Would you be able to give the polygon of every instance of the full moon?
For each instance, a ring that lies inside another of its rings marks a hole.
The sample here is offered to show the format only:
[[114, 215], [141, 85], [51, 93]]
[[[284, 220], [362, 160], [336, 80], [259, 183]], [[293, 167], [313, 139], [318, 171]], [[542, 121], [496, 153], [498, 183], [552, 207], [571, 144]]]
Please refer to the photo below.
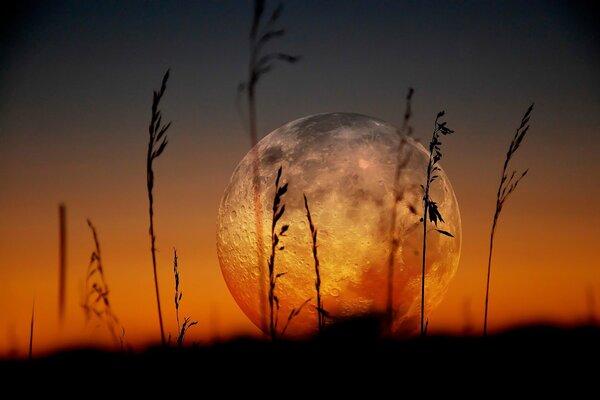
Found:
[[[280, 305], [277, 331], [281, 332], [291, 312], [306, 303], [297, 316], [290, 321], [284, 336], [300, 338], [316, 334], [318, 319], [312, 239], [303, 196], [307, 197], [314, 226], [318, 233], [318, 255], [320, 266], [322, 308], [329, 313], [326, 324], [342, 319], [384, 313], [387, 305], [388, 269], [391, 244], [390, 232], [400, 136], [397, 128], [381, 120], [353, 113], [327, 113], [300, 118], [273, 131], [258, 143], [260, 193], [258, 200], [262, 225], [263, 260], [258, 261], [253, 165], [257, 155], [251, 150], [235, 168], [220, 204], [217, 225], [217, 252], [223, 276], [235, 301], [254, 324], [268, 333], [261, 314], [261, 304], [268, 304], [268, 259], [271, 254], [271, 229], [277, 172], [282, 167], [281, 183], [288, 183], [288, 190], [281, 199], [286, 208], [277, 226], [290, 225], [275, 251], [274, 273], [281, 274], [274, 291]], [[429, 153], [422, 145], [409, 137], [400, 150], [409, 160], [400, 173], [398, 186], [404, 195], [397, 205], [395, 227], [399, 244], [394, 261], [393, 302], [394, 312], [393, 331], [398, 334], [414, 332], [419, 326], [420, 314], [423, 229], [420, 218], [423, 214], [422, 187], [426, 179]], [[445, 222], [438, 222], [438, 228], [451, 233], [454, 237], [439, 234], [432, 223], [428, 222], [425, 288], [425, 318], [440, 303], [458, 266], [461, 246], [461, 221], [457, 200], [447, 175], [442, 168], [430, 191], [430, 198], [436, 202]], [[259, 273], [262, 263], [265, 273]]]

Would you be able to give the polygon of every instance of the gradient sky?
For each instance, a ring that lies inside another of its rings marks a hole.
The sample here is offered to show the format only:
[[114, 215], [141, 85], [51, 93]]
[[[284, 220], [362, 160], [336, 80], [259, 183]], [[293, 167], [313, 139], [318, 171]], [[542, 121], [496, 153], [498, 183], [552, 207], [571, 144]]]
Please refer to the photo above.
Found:
[[[184, 295], [183, 313], [201, 322], [189, 332], [189, 341], [258, 333], [231, 298], [221, 276], [215, 248], [215, 222], [221, 195], [235, 166], [250, 148], [235, 107], [236, 86], [246, 75], [251, 1], [226, 0], [189, 2], [135, 1], [3, 3], [0, 50], [0, 356], [26, 352], [32, 300], [36, 301], [36, 351], [44, 351], [64, 345], [108, 340], [103, 328], [85, 323], [79, 304], [86, 268], [93, 243], [85, 222], [89, 216], [98, 228], [114, 310], [126, 329], [126, 340], [134, 345], [159, 339], [148, 241], [145, 163], [151, 94], [168, 66], [173, 70], [163, 105], [164, 118], [173, 120], [168, 147], [156, 164], [156, 221], [160, 285], [167, 332], [175, 333], [171, 248], [178, 247]], [[590, 2], [518, 1], [288, 1], [281, 22], [288, 34], [275, 48], [304, 56], [299, 65], [279, 65], [260, 83], [258, 112], [261, 136], [291, 120], [314, 113], [343, 111], [363, 113], [400, 125], [406, 87], [414, 86], [414, 135], [426, 142], [436, 112], [444, 108], [455, 134], [444, 141], [444, 167], [453, 184], [462, 211], [463, 243], [460, 268], [441, 307], [431, 316], [430, 331], [458, 333], [481, 327], [489, 230], [501, 165], [510, 139], [528, 104], [536, 102], [529, 134], [514, 163], [531, 171], [504, 209], [497, 234], [490, 309], [490, 326], [494, 330], [517, 324], [543, 321], [571, 324], [587, 320], [590, 312], [586, 292], [600, 305], [600, 273], [596, 251], [600, 220], [597, 208], [600, 140], [600, 43], [598, 11]], [[68, 204], [68, 302], [65, 324], [60, 328], [57, 314], [58, 202]]]

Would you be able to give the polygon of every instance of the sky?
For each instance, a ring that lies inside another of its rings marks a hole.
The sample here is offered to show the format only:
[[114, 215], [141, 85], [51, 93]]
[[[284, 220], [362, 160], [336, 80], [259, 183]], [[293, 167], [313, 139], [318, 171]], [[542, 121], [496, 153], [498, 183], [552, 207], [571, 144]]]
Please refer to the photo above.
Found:
[[[134, 346], [159, 340], [149, 249], [145, 162], [152, 90], [158, 88], [163, 72], [171, 67], [171, 77], [162, 107], [165, 118], [173, 121], [167, 149], [156, 163], [155, 205], [159, 275], [166, 331], [175, 334], [175, 317], [172, 305], [172, 246], [178, 249], [184, 296], [181, 311], [201, 323], [189, 332], [189, 341], [218, 340], [242, 334], [259, 335], [230, 296], [221, 274], [215, 246], [215, 225], [220, 199], [235, 167], [251, 146], [236, 108], [236, 87], [246, 76], [252, 5], [251, 1], [206, 1], [190, 2], [144, 1], [106, 1], [4, 2], [0, 41], [0, 356], [23, 356], [27, 351], [32, 304], [35, 300], [35, 352], [42, 352], [82, 344], [109, 342], [105, 329], [92, 321], [86, 324], [80, 303], [86, 269], [94, 245], [85, 219], [90, 218], [98, 229], [113, 308], [125, 329], [125, 340]], [[571, 325], [588, 321], [595, 305], [596, 319], [600, 318], [600, 275], [596, 248], [600, 219], [597, 208], [599, 161], [596, 153], [600, 140], [600, 43], [598, 9], [591, 1], [302, 1], [286, 1], [281, 23], [287, 34], [274, 48], [303, 56], [296, 65], [278, 65], [258, 86], [259, 136], [302, 116], [333, 111], [357, 112], [401, 125], [406, 88], [414, 87], [414, 136], [426, 142], [436, 113], [443, 109], [455, 134], [444, 142], [444, 165], [460, 205], [463, 233], [460, 267], [443, 302], [431, 317], [429, 332], [478, 333], [482, 324], [489, 233], [500, 171], [508, 145], [524, 111], [535, 100], [530, 132], [515, 160], [515, 167], [531, 169], [528, 176], [506, 205], [496, 234], [489, 327], [493, 332], [520, 324], [544, 322]], [[58, 203], [67, 206], [68, 266], [66, 315], [62, 325], [58, 319]]]

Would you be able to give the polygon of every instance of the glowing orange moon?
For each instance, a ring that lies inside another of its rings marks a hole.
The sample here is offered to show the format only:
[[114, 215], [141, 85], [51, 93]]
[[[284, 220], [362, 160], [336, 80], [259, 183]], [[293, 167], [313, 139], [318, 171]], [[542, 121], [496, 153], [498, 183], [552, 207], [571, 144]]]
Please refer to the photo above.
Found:
[[[262, 217], [263, 221], [264, 267], [271, 252], [270, 228], [276, 175], [279, 167], [283, 167], [282, 179], [290, 186], [284, 198], [286, 209], [281, 224], [289, 224], [289, 231], [282, 241], [285, 249], [276, 252], [275, 273], [287, 273], [278, 280], [275, 291], [281, 306], [279, 311], [280, 331], [291, 310], [312, 297], [311, 303], [289, 324], [286, 337], [300, 337], [316, 333], [317, 327], [315, 276], [310, 233], [303, 201], [303, 192], [309, 200], [313, 221], [318, 231], [318, 248], [322, 282], [321, 289], [324, 307], [335, 319], [383, 312], [386, 308], [388, 259], [390, 248], [390, 224], [398, 143], [400, 139], [396, 128], [380, 120], [358, 114], [330, 113], [301, 118], [276, 129], [259, 142]], [[235, 169], [221, 201], [217, 224], [217, 250], [223, 276], [234, 299], [252, 322], [261, 328], [259, 277], [253, 182], [252, 153], [248, 152]], [[394, 286], [395, 332], [411, 331], [418, 327], [420, 310], [422, 227], [419, 223], [422, 206], [420, 185], [425, 181], [428, 153], [423, 146], [409, 138], [403, 151], [411, 153], [410, 161], [401, 173], [400, 186], [406, 189], [406, 195], [399, 205], [396, 224], [401, 245], [396, 253]], [[431, 190], [431, 198], [436, 201], [445, 221], [439, 228], [452, 233], [454, 238], [431, 232], [427, 234], [426, 317], [439, 304], [458, 266], [461, 246], [461, 220], [456, 197], [446, 174], [442, 169]], [[416, 214], [409, 210], [409, 203], [415, 206]]]

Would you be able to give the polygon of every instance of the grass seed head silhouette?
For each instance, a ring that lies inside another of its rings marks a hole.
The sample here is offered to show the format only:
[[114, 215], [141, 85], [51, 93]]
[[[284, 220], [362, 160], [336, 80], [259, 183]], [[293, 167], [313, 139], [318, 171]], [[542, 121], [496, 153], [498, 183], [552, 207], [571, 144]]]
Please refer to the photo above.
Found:
[[514, 170], [509, 174], [509, 168], [510, 162], [521, 145], [522, 142], [529, 129], [529, 120], [534, 106], [533, 102], [526, 111], [517, 129], [509, 146], [503, 166], [500, 182], [497, 193], [495, 211], [491, 228], [489, 250], [487, 274], [485, 303], [484, 318], [483, 335], [487, 336], [487, 322], [489, 298], [491, 269], [494, 237], [500, 215], [505, 203], [509, 197], [515, 190], [522, 179], [526, 176], [528, 169], [521, 172]]
[[280, 185], [280, 181], [282, 173], [282, 166], [278, 170], [275, 182], [275, 192], [272, 209], [271, 242], [271, 254], [268, 262], [269, 278], [269, 296], [268, 294], [270, 315], [269, 324], [269, 330], [272, 340], [276, 340], [277, 334], [278, 317], [280, 305], [279, 299], [275, 293], [277, 280], [286, 274], [286, 272], [278, 273], [275, 272], [275, 259], [276, 251], [280, 251], [284, 250], [284, 246], [280, 244], [281, 237], [284, 237], [290, 225], [284, 225], [280, 227], [279, 234], [276, 234], [277, 224], [282, 217], [285, 211], [285, 205], [282, 200], [287, 191], [288, 187], [287, 183]]
[[[315, 286], [317, 297], [317, 304], [316, 308], [317, 314], [317, 321], [318, 335], [322, 334], [325, 324], [325, 318], [330, 317], [330, 314], [325, 310], [323, 302], [321, 298], [321, 283], [320, 264], [318, 256], [317, 234], [317, 230], [313, 222], [307, 198], [304, 193], [304, 203], [312, 241], [312, 251], [315, 268]], [[303, 304], [301, 308], [305, 305]]]
[[95, 317], [104, 322], [115, 343], [120, 343], [120, 339], [117, 335], [117, 328], [120, 324], [118, 318], [112, 310], [109, 298], [109, 290], [105, 275], [99, 239], [96, 228], [88, 218], [87, 223], [92, 233], [95, 248], [90, 257], [90, 261], [88, 265], [85, 283], [85, 292], [82, 304], [85, 316], [86, 322], [90, 320], [90, 318]]
[[149, 232], [151, 243], [151, 251], [155, 288], [162, 346], [166, 344], [161, 310], [159, 290], [157, 274], [156, 249], [156, 238], [154, 228], [154, 200], [153, 196], [154, 178], [153, 163], [164, 151], [168, 143], [166, 132], [171, 127], [171, 121], [165, 125], [162, 124], [162, 114], [159, 108], [160, 102], [164, 95], [166, 90], [166, 86], [171, 70], [167, 70], [163, 77], [160, 90], [153, 92], [153, 98], [151, 112], [151, 117], [149, 127], [149, 136], [146, 165], [147, 169], [147, 188], [149, 204]]
[[266, 4], [265, 0], [255, 0], [254, 4], [252, 24], [250, 31], [250, 52], [247, 81], [238, 84], [238, 104], [241, 104], [240, 100], [242, 93], [246, 94], [248, 107], [247, 126], [251, 143], [253, 158], [253, 177], [254, 199], [255, 223], [257, 239], [257, 267], [259, 271], [258, 296], [260, 317], [263, 331], [267, 331], [266, 303], [265, 288], [264, 250], [262, 212], [260, 197], [262, 191], [260, 177], [259, 156], [257, 146], [258, 140], [256, 102], [256, 87], [260, 79], [272, 69], [276, 62], [293, 63], [298, 61], [300, 57], [277, 51], [271, 52], [265, 52], [266, 46], [275, 40], [284, 36], [285, 30], [276, 26], [283, 11], [283, 4], [281, 3], [273, 10], [269, 18], [265, 19]]
[[453, 237], [451, 233], [437, 228], [439, 222], [443, 223], [444, 221], [436, 203], [430, 198], [430, 189], [435, 180], [440, 177], [435, 173], [441, 170], [438, 164], [442, 157], [440, 135], [444, 136], [452, 134], [454, 131], [448, 128], [446, 122], [439, 122], [441, 118], [445, 115], [445, 111], [440, 111], [437, 115], [434, 124], [434, 128], [429, 146], [429, 158], [425, 185], [420, 185], [423, 192], [423, 217], [420, 219], [423, 224], [422, 274], [421, 275], [421, 301], [420, 326], [421, 336], [426, 336], [429, 321], [424, 321], [425, 305], [425, 287], [426, 265], [427, 224], [427, 219], [436, 226], [435, 231], [446, 236]]
[[176, 313], [177, 328], [178, 332], [177, 343], [178, 347], [182, 347], [185, 335], [189, 329], [193, 326], [198, 324], [198, 321], [191, 321], [191, 317], [184, 317], [184, 321], [182, 325], [180, 323], [179, 310], [183, 295], [183, 293], [180, 287], [180, 278], [178, 262], [177, 250], [173, 247], [174, 257], [173, 263], [174, 265], [174, 270], [175, 290], [174, 301]]
[[[400, 179], [402, 172], [410, 160], [411, 154], [410, 150], [404, 155], [404, 149], [406, 148], [407, 138], [412, 135], [412, 128], [410, 125], [410, 120], [412, 116], [412, 112], [411, 103], [414, 92], [413, 88], [409, 88], [406, 98], [406, 105], [402, 127], [398, 130], [399, 140], [396, 165], [393, 184], [394, 192], [390, 223], [390, 252], [388, 260], [388, 277], [386, 318], [386, 322], [388, 334], [392, 334], [394, 316], [393, 293], [393, 285], [395, 262], [397, 252], [400, 242], [398, 233], [396, 227], [397, 212], [399, 204], [402, 200], [404, 195], [404, 188], [400, 187]], [[412, 206], [412, 210], [416, 210]]]

